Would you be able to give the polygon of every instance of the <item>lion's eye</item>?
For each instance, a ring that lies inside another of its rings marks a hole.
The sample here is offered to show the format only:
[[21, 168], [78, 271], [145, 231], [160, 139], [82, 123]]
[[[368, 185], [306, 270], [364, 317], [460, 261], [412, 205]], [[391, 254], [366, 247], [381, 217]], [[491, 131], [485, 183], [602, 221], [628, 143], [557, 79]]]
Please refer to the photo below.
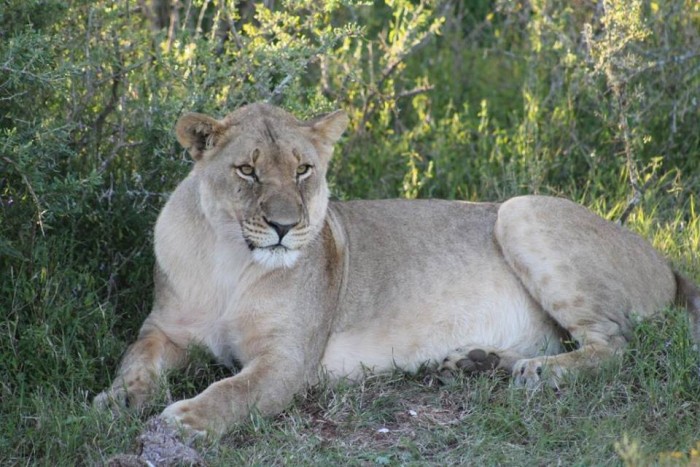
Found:
[[296, 172], [297, 176], [302, 176], [308, 173], [310, 170], [312, 166], [309, 164], [302, 164], [297, 167]]
[[255, 177], [255, 169], [251, 165], [245, 164], [240, 166], [235, 167], [236, 170], [239, 174], [240, 175], [244, 177]]

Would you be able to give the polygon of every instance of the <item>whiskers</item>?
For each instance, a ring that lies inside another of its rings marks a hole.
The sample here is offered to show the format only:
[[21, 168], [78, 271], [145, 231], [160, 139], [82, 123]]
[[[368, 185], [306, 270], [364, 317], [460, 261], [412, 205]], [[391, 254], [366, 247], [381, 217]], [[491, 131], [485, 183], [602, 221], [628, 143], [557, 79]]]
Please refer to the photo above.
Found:
[[262, 218], [245, 219], [241, 224], [242, 236], [252, 253], [254, 261], [268, 269], [283, 268], [292, 268], [301, 254], [300, 250], [314, 239], [315, 233], [312, 227], [307, 224], [295, 227], [280, 239], [276, 230], [265, 222]]

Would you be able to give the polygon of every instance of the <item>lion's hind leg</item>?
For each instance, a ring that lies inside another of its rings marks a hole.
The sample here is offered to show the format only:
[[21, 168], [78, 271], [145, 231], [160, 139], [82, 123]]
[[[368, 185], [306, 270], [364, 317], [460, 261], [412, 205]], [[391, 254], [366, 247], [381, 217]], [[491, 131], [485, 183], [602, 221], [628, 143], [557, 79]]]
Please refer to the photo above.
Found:
[[638, 235], [603, 219], [581, 206], [567, 200], [556, 198], [528, 196], [510, 199], [500, 207], [495, 227], [495, 236], [507, 264], [544, 311], [569, 333], [578, 348], [572, 352], [519, 360], [514, 364], [513, 373], [516, 383], [533, 387], [543, 380], [556, 387], [565, 373], [578, 368], [595, 368], [626, 346], [636, 317], [648, 317], [673, 303], [676, 287], [674, 275], [666, 260]]
[[626, 345], [625, 339], [613, 339], [606, 342], [590, 343], [585, 344], [573, 351], [552, 356], [542, 356], [518, 360], [513, 366], [512, 373], [514, 382], [518, 385], [534, 389], [543, 383], [551, 387], [558, 388], [563, 379], [572, 369], [581, 370], [585, 369], [594, 370], [600, 367], [602, 362], [612, 357]]

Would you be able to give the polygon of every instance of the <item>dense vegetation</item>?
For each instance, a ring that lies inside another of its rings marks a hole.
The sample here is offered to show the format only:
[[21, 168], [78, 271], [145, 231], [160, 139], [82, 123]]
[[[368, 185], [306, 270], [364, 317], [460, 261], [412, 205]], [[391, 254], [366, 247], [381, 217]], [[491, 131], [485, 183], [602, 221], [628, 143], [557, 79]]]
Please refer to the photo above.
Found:
[[[220, 116], [245, 103], [266, 99], [304, 117], [341, 107], [351, 115], [351, 127], [336, 152], [330, 176], [336, 198], [421, 197], [497, 200], [525, 192], [568, 196], [644, 234], [683, 271], [700, 283], [700, 214], [696, 210], [700, 179], [700, 5], [694, 0], [489, 0], [283, 1], [184, 0], [122, 1], [4, 0], [0, 12], [0, 463], [96, 463], [121, 450], [128, 450], [141, 422], [138, 418], [109, 419], [88, 409], [91, 397], [108, 383], [120, 356], [150, 308], [152, 254], [150, 231], [160, 206], [192, 164], [171, 131], [180, 113], [193, 110]], [[205, 448], [211, 462], [350, 462], [391, 463], [428, 462], [605, 463], [619, 456], [630, 462], [653, 458], [663, 451], [687, 459], [700, 431], [698, 358], [689, 347], [684, 323], [672, 313], [667, 324], [642, 328], [624, 364], [605, 379], [576, 383], [569, 393], [528, 396], [501, 382], [463, 381], [460, 388], [415, 387], [423, 380], [403, 376], [380, 379], [360, 388], [318, 388], [286, 416], [271, 422], [252, 421], [219, 447]], [[406, 428], [395, 414], [412, 408], [402, 399], [421, 406], [433, 417]], [[214, 377], [217, 370], [193, 370], [185, 386], [172, 389], [188, 395]], [[373, 427], [390, 419], [414, 434], [395, 439], [377, 435]], [[319, 420], [333, 426], [335, 438], [317, 427]], [[269, 451], [255, 440], [264, 437], [272, 444]]]

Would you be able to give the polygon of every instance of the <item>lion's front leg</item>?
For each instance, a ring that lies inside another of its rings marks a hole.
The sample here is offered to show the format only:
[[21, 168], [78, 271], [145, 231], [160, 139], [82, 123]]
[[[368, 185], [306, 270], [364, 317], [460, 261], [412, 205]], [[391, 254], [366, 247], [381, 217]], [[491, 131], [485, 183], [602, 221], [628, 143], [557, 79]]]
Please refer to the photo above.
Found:
[[92, 404], [101, 409], [127, 407], [141, 409], [152, 395], [156, 388], [160, 378], [167, 370], [182, 366], [186, 359], [186, 351], [172, 342], [161, 330], [155, 327], [144, 325], [136, 342], [130, 346], [121, 362], [120, 367], [111, 387], [96, 396]]
[[212, 384], [204, 391], [195, 397], [176, 402], [167, 407], [160, 415], [168, 422], [199, 435], [220, 436], [227, 432], [230, 427], [245, 420], [254, 409], [265, 415], [271, 415], [280, 412], [291, 403], [293, 396], [305, 386], [304, 373], [303, 368], [297, 368], [298, 364], [288, 359], [269, 356], [262, 356], [254, 360], [238, 374]]

